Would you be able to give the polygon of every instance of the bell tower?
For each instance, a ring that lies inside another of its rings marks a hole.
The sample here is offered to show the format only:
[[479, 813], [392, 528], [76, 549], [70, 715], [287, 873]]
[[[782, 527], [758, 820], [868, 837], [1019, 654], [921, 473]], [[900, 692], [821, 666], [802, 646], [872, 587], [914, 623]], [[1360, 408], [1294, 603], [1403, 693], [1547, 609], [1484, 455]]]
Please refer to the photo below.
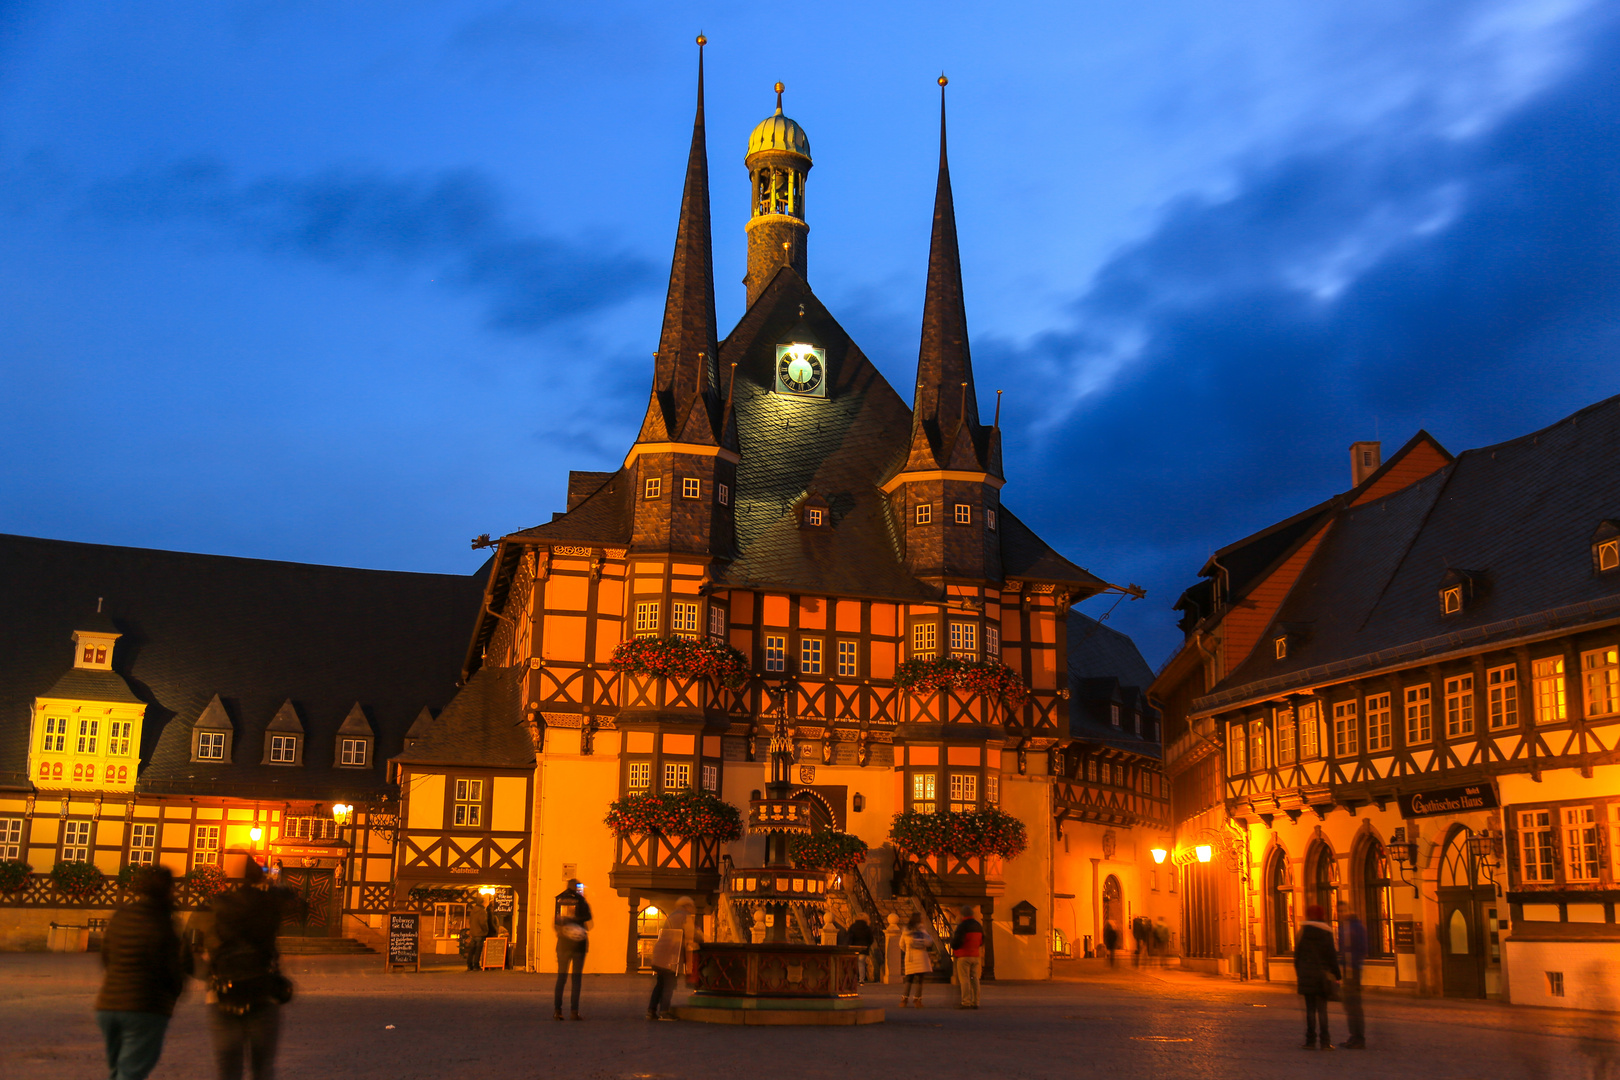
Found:
[[751, 214], [747, 226], [747, 272], [744, 279], [748, 306], [752, 305], [781, 266], [791, 266], [802, 277], [807, 278], [807, 224], [805, 218], [805, 182], [812, 164], [809, 141], [801, 126], [783, 114], [782, 103], [783, 83], [776, 83], [777, 103], [775, 114], [758, 124], [751, 135], [745, 162], [751, 181]]

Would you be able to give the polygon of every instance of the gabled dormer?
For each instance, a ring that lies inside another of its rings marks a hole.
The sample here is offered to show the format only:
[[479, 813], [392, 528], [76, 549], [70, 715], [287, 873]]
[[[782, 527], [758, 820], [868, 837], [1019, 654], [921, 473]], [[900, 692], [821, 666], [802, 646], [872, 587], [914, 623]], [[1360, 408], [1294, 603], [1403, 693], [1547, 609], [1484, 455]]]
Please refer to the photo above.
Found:
[[420, 741], [426, 738], [435, 718], [432, 712], [428, 707], [424, 705], [404, 736], [404, 750], [408, 751], [414, 749]]
[[33, 700], [28, 773], [38, 787], [122, 791], [131, 790], [136, 782], [145, 706], [112, 666], [115, 642], [121, 635], [98, 601], [96, 611], [81, 617], [73, 634], [73, 665], [44, 693]]
[[303, 725], [292, 702], [288, 700], [283, 703], [265, 729], [262, 764], [289, 766], [301, 766], [303, 762], [305, 734]]
[[1485, 593], [1486, 578], [1484, 573], [1453, 568], [1446, 571], [1439, 586], [1438, 596], [1441, 616], [1446, 617], [1459, 615]]
[[191, 758], [192, 762], [227, 764], [232, 763], [234, 726], [217, 692], [192, 725], [191, 748]]
[[830, 506], [827, 500], [818, 493], [812, 492], [800, 501], [799, 516], [799, 523], [801, 530], [821, 530], [831, 527]]
[[1591, 538], [1592, 565], [1594, 574], [1601, 575], [1620, 572], [1620, 523], [1612, 519], [1604, 519], [1598, 526]]
[[96, 613], [80, 619], [81, 626], [74, 631], [73, 638], [75, 644], [74, 667], [78, 669], [97, 671], [112, 671], [114, 644], [121, 635], [111, 620], [102, 610], [102, 600], [98, 597]]
[[374, 757], [374, 731], [361, 705], [357, 701], [352, 707], [338, 731], [336, 740], [334, 765], [341, 768], [370, 768]]

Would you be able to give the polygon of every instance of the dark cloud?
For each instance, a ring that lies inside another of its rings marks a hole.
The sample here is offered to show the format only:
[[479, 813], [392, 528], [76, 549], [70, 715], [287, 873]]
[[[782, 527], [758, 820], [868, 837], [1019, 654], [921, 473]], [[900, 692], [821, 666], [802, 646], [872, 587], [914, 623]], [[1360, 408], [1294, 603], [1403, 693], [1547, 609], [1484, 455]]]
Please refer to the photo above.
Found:
[[218, 230], [258, 250], [300, 257], [352, 270], [411, 270], [487, 299], [489, 324], [504, 331], [528, 332], [562, 320], [609, 307], [656, 284], [653, 265], [636, 255], [526, 231], [513, 221], [495, 187], [477, 172], [457, 171], [410, 178], [334, 171], [308, 178], [274, 177], [239, 184], [217, 160], [197, 160], [139, 173], [95, 186], [90, 201], [97, 214], [119, 221], [182, 222]]
[[1612, 28], [1592, 38], [1582, 64], [1482, 132], [1457, 138], [1413, 115], [1405, 126], [1284, 155], [1246, 171], [1231, 198], [1170, 206], [1152, 234], [1111, 260], [1075, 304], [1073, 326], [1021, 346], [991, 340], [975, 343], [982, 363], [1006, 370], [1009, 386], [1098, 379], [1101, 385], [1071, 408], [1039, 413], [1040, 402], [1015, 402], [1009, 440], [1017, 459], [1044, 462], [1041, 478], [1020, 478], [1018, 504], [1057, 543], [1112, 580], [1137, 579], [1150, 588], [1150, 599], [1116, 614], [1155, 664], [1180, 642], [1168, 609], [1209, 551], [1349, 486], [1348, 442], [1377, 435], [1391, 448], [1424, 426], [1455, 450], [1516, 436], [1620, 390], [1620, 205], [1620, 38]]

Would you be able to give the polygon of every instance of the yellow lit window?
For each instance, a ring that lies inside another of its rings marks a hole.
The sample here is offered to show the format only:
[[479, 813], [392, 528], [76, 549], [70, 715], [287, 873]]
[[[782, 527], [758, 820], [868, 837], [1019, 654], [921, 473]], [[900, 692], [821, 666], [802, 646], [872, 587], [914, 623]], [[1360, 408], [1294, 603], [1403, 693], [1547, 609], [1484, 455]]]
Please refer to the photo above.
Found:
[[90, 719], [81, 719], [79, 723], [77, 745], [77, 753], [84, 754], [95, 754], [97, 745], [99, 721]]
[[1446, 732], [1448, 739], [1472, 735], [1474, 731], [1474, 679], [1472, 674], [1445, 679], [1445, 704]]
[[1620, 539], [1612, 539], [1597, 544], [1597, 564], [1600, 572], [1607, 572], [1620, 568]]
[[1274, 711], [1277, 756], [1278, 764], [1289, 764], [1295, 760], [1296, 748], [1294, 720], [1292, 709], [1280, 708]]
[[[1229, 757], [1229, 775], [1236, 776], [1247, 773], [1246, 754], [1246, 742], [1244, 726], [1240, 723], [1231, 725], [1229, 733], [1228, 745]], [[1106, 775], [1103, 780], [1108, 781]]]
[[1462, 610], [1463, 604], [1461, 586], [1451, 586], [1442, 590], [1441, 596], [1442, 612], [1446, 615], [1456, 614]]
[[68, 720], [64, 717], [47, 717], [45, 721], [45, 728], [41, 750], [48, 752], [60, 752], [65, 750], [65, 743], [67, 735]]
[[935, 811], [936, 788], [937, 776], [932, 773], [915, 773], [912, 777], [912, 809], [926, 813], [931, 813]]
[[632, 790], [645, 789], [650, 788], [651, 768], [651, 762], [630, 762], [627, 767], [627, 787]]
[[952, 621], [949, 625], [949, 639], [951, 655], [958, 659], [977, 660], [977, 623]]
[[1581, 657], [1586, 707], [1588, 716], [1609, 715], [1620, 711], [1620, 650], [1612, 646], [1583, 653]]
[[806, 509], [805, 514], [805, 523], [809, 526], [821, 526], [824, 522], [824, 511], [820, 508], [811, 507]]
[[1264, 721], [1253, 721], [1249, 726], [1249, 739], [1250, 743], [1249, 752], [1250, 767], [1255, 771], [1260, 771], [1268, 767], [1268, 762], [1266, 750], [1266, 733]]
[[1540, 659], [1532, 661], [1532, 686], [1536, 724], [1558, 723], [1566, 719], [1567, 713], [1563, 656]]
[[113, 721], [109, 723], [108, 754], [119, 756], [127, 756], [130, 752], [130, 744], [132, 732], [132, 721]]
[[663, 785], [665, 791], [677, 791], [691, 787], [691, 764], [684, 762], [666, 762], [664, 766]]
[[1321, 728], [1320, 705], [1316, 702], [1308, 702], [1299, 709], [1299, 755], [1301, 760], [1309, 760], [1320, 756], [1321, 738]]

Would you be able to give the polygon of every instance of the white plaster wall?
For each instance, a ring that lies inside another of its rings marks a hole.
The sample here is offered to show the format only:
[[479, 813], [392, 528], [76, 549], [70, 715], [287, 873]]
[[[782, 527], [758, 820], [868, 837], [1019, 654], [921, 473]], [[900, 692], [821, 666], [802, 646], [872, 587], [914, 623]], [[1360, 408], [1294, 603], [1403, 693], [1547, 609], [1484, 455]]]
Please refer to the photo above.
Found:
[[[1620, 942], [1568, 942], [1516, 941], [1511, 939], [1504, 944], [1508, 959], [1508, 996], [1511, 1003], [1570, 1009], [1620, 1011]], [[1548, 971], [1564, 973], [1564, 997], [1554, 997], [1549, 991]]]

